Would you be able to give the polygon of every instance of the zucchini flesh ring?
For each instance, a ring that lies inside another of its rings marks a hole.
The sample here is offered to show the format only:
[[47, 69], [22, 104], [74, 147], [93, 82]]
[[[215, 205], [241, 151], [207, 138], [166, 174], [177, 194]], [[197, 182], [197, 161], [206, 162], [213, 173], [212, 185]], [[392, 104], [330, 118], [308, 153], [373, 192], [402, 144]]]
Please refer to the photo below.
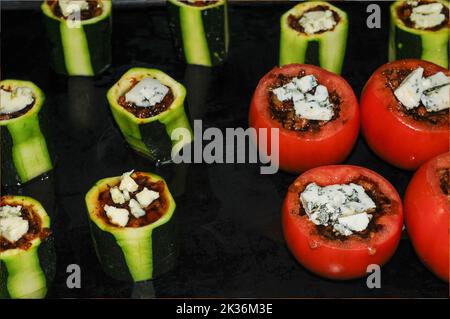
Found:
[[[175, 266], [177, 255], [177, 250], [174, 212], [176, 205], [174, 200], [168, 189], [166, 183], [164, 190], [168, 203], [167, 211], [155, 222], [138, 228], [124, 227], [117, 227], [106, 223], [104, 219], [100, 217], [99, 208], [97, 203], [99, 194], [120, 181], [120, 177], [113, 177], [100, 180], [86, 195], [86, 204], [90, 220], [91, 232], [97, 254], [105, 272], [112, 277], [121, 280], [138, 282], [152, 279], [170, 270]], [[146, 172], [153, 182], [164, 181], [161, 177]]]
[[[389, 61], [404, 59], [420, 59], [432, 62], [448, 69], [448, 64], [449, 27], [444, 27], [436, 31], [414, 29], [406, 26], [397, 14], [397, 10], [405, 1], [397, 1], [391, 5], [390, 12], [391, 20], [389, 46]], [[448, 7], [448, 2], [435, 0]]]
[[[107, 96], [113, 116], [121, 131], [125, 139], [134, 150], [143, 155], [156, 162], [170, 160], [173, 150], [178, 150], [192, 141], [193, 133], [184, 109], [184, 103], [186, 92], [185, 87], [161, 71], [155, 69], [137, 68], [133, 68], [124, 74], [121, 78], [108, 92]], [[154, 116], [147, 118], [138, 118], [124, 108], [118, 103], [118, 99], [130, 89], [131, 81], [135, 79], [139, 81], [146, 77], [152, 77], [157, 79], [164, 85], [169, 87], [174, 95], [174, 100], [168, 109]], [[172, 134], [176, 128], [184, 129], [185, 133], [184, 138], [176, 139], [172, 139]]]
[[39, 114], [45, 99], [43, 92], [31, 82], [14, 80], [5, 80], [0, 82], [0, 86], [10, 87], [13, 89], [19, 87], [26, 87], [32, 90], [35, 99], [33, 107], [24, 114], [16, 118], [0, 121], [1, 136], [2, 140], [1, 155], [2, 179], [2, 185], [12, 185], [20, 183], [24, 183], [49, 171], [53, 168], [46, 140], [41, 130], [39, 120]]
[[56, 16], [46, 1], [41, 5], [41, 9], [44, 15], [44, 19], [52, 57], [51, 61], [55, 72], [72, 76], [93, 76], [99, 74], [111, 65], [111, 37], [112, 27], [111, 12], [112, 4], [110, 0], [102, 0], [102, 14], [91, 19], [85, 20], [81, 20], [77, 26], [72, 22]]
[[200, 7], [189, 5], [176, 0], [168, 0], [167, 4], [169, 12], [170, 24], [170, 28], [174, 37], [175, 45], [183, 59], [189, 64], [208, 66], [213, 66], [221, 64], [225, 61], [228, 53], [229, 39], [228, 19], [227, 4], [226, 0], [220, 0], [211, 5]]
[[[279, 66], [296, 63], [317, 65], [329, 71], [340, 74], [344, 60], [347, 42], [348, 26], [348, 21], [347, 14], [338, 8], [326, 2], [315, 1], [301, 3], [285, 13], [281, 18], [280, 49]], [[293, 29], [289, 24], [289, 15], [300, 17], [306, 10], [319, 6], [325, 6], [339, 14], [340, 20], [333, 30], [326, 31], [321, 33], [308, 35]]]

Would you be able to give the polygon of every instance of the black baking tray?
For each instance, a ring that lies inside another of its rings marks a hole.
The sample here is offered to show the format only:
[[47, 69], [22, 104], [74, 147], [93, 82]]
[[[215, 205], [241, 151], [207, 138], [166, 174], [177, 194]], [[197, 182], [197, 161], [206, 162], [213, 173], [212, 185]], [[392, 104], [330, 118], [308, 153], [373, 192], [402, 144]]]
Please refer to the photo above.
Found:
[[[281, 172], [274, 175], [260, 175], [257, 164], [216, 164], [156, 165], [140, 157], [127, 147], [111, 115], [105, 95], [108, 88], [130, 67], [149, 66], [164, 70], [188, 88], [187, 107], [192, 119], [203, 119], [203, 128], [247, 127], [247, 115], [252, 94], [260, 78], [278, 63], [279, 18], [293, 3], [272, 3], [256, 4], [233, 2], [229, 8], [231, 43], [229, 61], [223, 66], [213, 69], [185, 65], [178, 60], [173, 46], [164, 5], [116, 8], [113, 12], [113, 64], [103, 75], [95, 78], [67, 77], [57, 76], [50, 70], [42, 17], [39, 10], [2, 10], [1, 15], [1, 77], [31, 80], [43, 89], [47, 97], [44, 113], [56, 164], [55, 170], [42, 181], [35, 181], [20, 189], [2, 188], [3, 193], [33, 195], [58, 216], [53, 226], [57, 244], [57, 275], [47, 295], [52, 298], [71, 297], [310, 297], [448, 297], [448, 284], [440, 281], [421, 264], [404, 232], [397, 251], [389, 263], [382, 268], [381, 289], [368, 289], [364, 279], [340, 282], [323, 279], [307, 271], [295, 261], [284, 243], [280, 222], [281, 205], [288, 187], [297, 176]], [[156, 172], [166, 179], [176, 199], [180, 233], [180, 254], [177, 268], [157, 280], [140, 284], [122, 283], [106, 276], [97, 261], [90, 237], [84, 197], [88, 189], [100, 178], [118, 175], [131, 169]], [[350, 83], [358, 97], [364, 84], [375, 69], [387, 61], [389, 22], [389, 2], [380, 2], [383, 26], [379, 29], [369, 29], [366, 24], [368, 2], [341, 2], [336, 4], [348, 12], [350, 19], [349, 39], [343, 75]], [[389, 165], [374, 155], [360, 137], [354, 150], [345, 163], [365, 166], [383, 175], [403, 194], [412, 174]], [[68, 264], [79, 264], [82, 271], [81, 288], [69, 289], [66, 284]]]

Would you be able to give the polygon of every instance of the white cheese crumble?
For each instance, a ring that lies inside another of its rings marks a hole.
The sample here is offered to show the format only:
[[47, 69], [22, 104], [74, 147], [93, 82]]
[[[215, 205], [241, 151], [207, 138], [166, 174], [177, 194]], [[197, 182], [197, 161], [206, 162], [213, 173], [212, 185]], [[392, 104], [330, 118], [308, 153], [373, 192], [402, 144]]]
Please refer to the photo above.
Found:
[[136, 219], [145, 215], [145, 211], [142, 207], [135, 199], [131, 199], [129, 202], [129, 205], [131, 213]]
[[31, 89], [24, 87], [19, 87], [10, 92], [5, 90], [0, 89], [0, 114], [9, 114], [17, 112], [25, 108], [34, 102], [34, 97]]
[[151, 107], [162, 101], [169, 91], [169, 88], [156, 79], [150, 77], [146, 77], [133, 87], [130, 91], [125, 94], [125, 98], [127, 102], [133, 103], [139, 107]]
[[441, 13], [443, 6], [441, 3], [432, 3], [416, 6], [412, 5], [413, 7], [412, 12], [410, 16], [411, 21], [413, 22], [416, 28], [421, 29], [425, 29], [434, 27], [440, 25], [445, 19], [445, 15]]
[[21, 217], [21, 206], [11, 206], [8, 205], [0, 207], [0, 236], [13, 243], [17, 241], [21, 238], [27, 233], [29, 228], [29, 224], [27, 220]]
[[427, 112], [435, 112], [449, 108], [449, 95], [450, 78], [446, 76], [443, 72], [438, 72], [433, 75], [426, 78], [423, 77], [424, 68], [419, 67], [408, 75], [394, 92], [394, 94], [400, 102], [404, 105], [406, 109], [410, 110], [418, 107], [422, 101]]
[[333, 12], [330, 10], [326, 10], [324, 11], [315, 11], [305, 12], [299, 20], [299, 23], [307, 34], [312, 34], [316, 33], [320, 31], [326, 31], [331, 29], [337, 24], [333, 16]]
[[362, 186], [353, 183], [347, 184], [338, 184], [321, 187], [314, 183], [310, 183], [300, 195], [300, 200], [303, 207], [310, 220], [316, 225], [333, 226], [334, 231], [342, 235], [347, 236], [366, 229], [372, 217], [371, 213], [376, 207], [375, 203], [367, 194]]
[[327, 121], [331, 120], [334, 115], [333, 107], [329, 99], [328, 91], [326, 87], [318, 84], [317, 80], [314, 75], [307, 75], [300, 78], [296, 77], [294, 78], [288, 83], [282, 86], [272, 90], [272, 91], [281, 102], [292, 100], [293, 102], [296, 115], [309, 120], [314, 120]]
[[89, 5], [87, 1], [85, 0], [59, 0], [59, 6], [63, 15], [63, 16], [67, 17], [74, 13], [75, 12], [89, 9]]
[[137, 191], [138, 187], [138, 185], [131, 176], [131, 175], [133, 172], [134, 171], [130, 171], [123, 174], [121, 180], [119, 187], [120, 190], [124, 191], [133, 192]]
[[136, 194], [136, 198], [139, 203], [142, 207], [146, 207], [150, 205], [153, 201], [159, 198], [159, 193], [152, 190], [147, 189], [149, 188], [144, 187], [144, 189], [140, 192]]
[[117, 186], [115, 187], [110, 188], [110, 194], [112, 199], [115, 204], [124, 204], [125, 202], [125, 198], [123, 194], [119, 189]]
[[124, 227], [126, 226], [129, 220], [129, 213], [127, 209], [119, 208], [113, 206], [105, 205], [104, 207], [106, 214], [112, 223], [119, 226]]

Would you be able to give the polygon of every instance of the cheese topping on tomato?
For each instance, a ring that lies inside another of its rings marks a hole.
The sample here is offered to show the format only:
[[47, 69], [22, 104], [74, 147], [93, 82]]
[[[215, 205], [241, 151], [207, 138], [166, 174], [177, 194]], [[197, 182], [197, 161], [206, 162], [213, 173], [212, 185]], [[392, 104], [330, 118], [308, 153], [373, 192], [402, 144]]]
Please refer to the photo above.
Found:
[[376, 209], [376, 205], [372, 199], [368, 196], [363, 187], [354, 183], [346, 184], [338, 184], [322, 187], [314, 183], [310, 183], [300, 195], [300, 201], [306, 213], [311, 221], [317, 225], [332, 226], [334, 232], [346, 236], [352, 235], [355, 232], [359, 232], [366, 229], [372, 217], [371, 213]]

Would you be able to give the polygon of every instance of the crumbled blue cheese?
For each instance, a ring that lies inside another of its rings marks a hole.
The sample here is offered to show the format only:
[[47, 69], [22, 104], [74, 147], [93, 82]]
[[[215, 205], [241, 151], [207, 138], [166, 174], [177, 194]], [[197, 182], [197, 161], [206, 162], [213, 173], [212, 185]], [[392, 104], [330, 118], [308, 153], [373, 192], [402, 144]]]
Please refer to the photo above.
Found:
[[0, 89], [0, 114], [9, 114], [17, 112], [25, 108], [34, 102], [34, 97], [31, 89], [24, 87], [19, 87], [10, 92], [5, 90]]
[[115, 204], [123, 204], [125, 203], [125, 199], [123, 194], [119, 189], [118, 187], [113, 187], [111, 188], [110, 189], [110, 194], [112, 199]]
[[29, 224], [27, 220], [21, 217], [21, 206], [11, 206], [8, 205], [0, 207], [0, 236], [13, 243], [17, 241], [21, 238], [27, 233], [29, 228]]
[[107, 216], [111, 222], [112, 223], [116, 225], [121, 227], [125, 227], [127, 224], [129, 220], [129, 213], [127, 209], [119, 208], [117, 208], [113, 206], [105, 205], [104, 208], [105, 211]]
[[296, 115], [309, 120], [329, 121], [334, 115], [333, 107], [329, 99], [328, 89], [324, 85], [319, 85], [314, 75], [307, 75], [300, 78], [296, 77], [294, 78], [288, 83], [280, 87], [273, 89], [272, 91], [281, 102], [292, 100], [293, 102]]
[[169, 88], [156, 79], [149, 77], [144, 78], [129, 91], [125, 94], [125, 98], [127, 102], [133, 103], [139, 107], [151, 107], [162, 101], [169, 91]]
[[127, 172], [122, 175], [121, 180], [119, 187], [120, 190], [124, 191], [133, 192], [137, 191], [138, 187], [138, 185], [131, 176], [131, 174], [134, 172], [132, 171], [128, 172]]
[[346, 184], [338, 184], [321, 187], [314, 183], [310, 183], [300, 195], [300, 200], [303, 207], [310, 220], [316, 225], [333, 226], [334, 231], [342, 235], [347, 236], [366, 229], [372, 217], [371, 212], [377, 207], [372, 199], [368, 196], [363, 187], [354, 183]]
[[89, 9], [89, 5], [87, 1], [85, 0], [59, 0], [59, 6], [63, 15], [63, 16], [67, 17], [77, 11], [87, 10]]
[[152, 190], [147, 189], [149, 188], [144, 187], [144, 189], [140, 192], [136, 194], [136, 198], [142, 208], [148, 207], [153, 201], [159, 198], [159, 193]]
[[320, 11], [310, 11], [303, 14], [299, 20], [299, 24], [303, 27], [305, 33], [312, 34], [316, 33], [320, 31], [325, 31], [330, 30], [337, 24], [333, 16], [333, 12], [330, 10]]
[[394, 94], [401, 103], [409, 110], [413, 109], [419, 106], [421, 101], [427, 112], [435, 112], [449, 108], [449, 89], [450, 79], [442, 72], [438, 72], [426, 78], [423, 78], [424, 69], [422, 67], [418, 67], [408, 75], [394, 92]]
[[440, 25], [445, 19], [445, 15], [441, 13], [443, 6], [441, 3], [431, 3], [417, 6], [413, 6], [412, 12], [410, 16], [411, 21], [413, 22], [416, 28], [421, 29], [425, 29], [434, 27]]
[[135, 218], [139, 218], [145, 215], [146, 214], [144, 209], [141, 206], [135, 199], [131, 199], [129, 202], [129, 205], [131, 213]]

